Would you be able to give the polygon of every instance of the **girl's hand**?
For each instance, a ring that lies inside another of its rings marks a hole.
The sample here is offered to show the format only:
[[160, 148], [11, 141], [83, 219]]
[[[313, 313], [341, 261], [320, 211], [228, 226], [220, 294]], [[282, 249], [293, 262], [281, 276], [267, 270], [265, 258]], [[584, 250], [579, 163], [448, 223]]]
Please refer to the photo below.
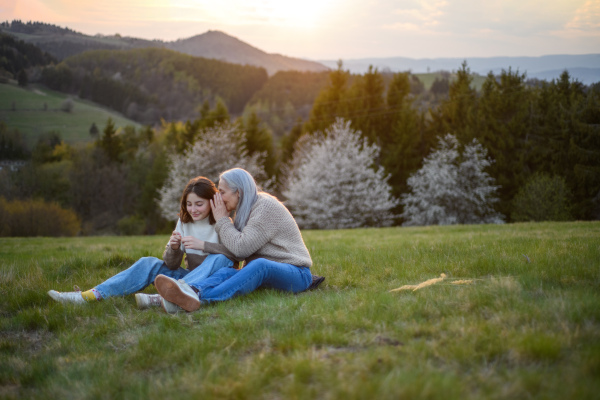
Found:
[[212, 200], [210, 202], [213, 215], [216, 221], [223, 217], [228, 217], [229, 215], [226, 208], [221, 196], [221, 195], [218, 191], [214, 196]]
[[203, 251], [204, 249], [204, 244], [205, 242], [192, 236], [186, 236], [181, 239], [181, 241], [187, 249], [193, 249]]
[[180, 233], [174, 230], [170, 238], [169, 243], [172, 249], [175, 250], [179, 249], [180, 248], [181, 240], [182, 238]]

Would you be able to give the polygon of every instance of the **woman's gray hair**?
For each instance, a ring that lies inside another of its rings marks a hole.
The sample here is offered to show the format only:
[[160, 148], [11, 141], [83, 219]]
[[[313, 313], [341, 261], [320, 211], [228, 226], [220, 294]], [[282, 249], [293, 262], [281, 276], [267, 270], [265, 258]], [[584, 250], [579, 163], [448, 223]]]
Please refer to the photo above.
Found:
[[221, 173], [219, 177], [219, 182], [224, 181], [231, 190], [239, 193], [239, 200], [235, 212], [234, 225], [237, 230], [241, 231], [246, 225], [250, 216], [251, 210], [254, 204], [258, 199], [258, 190], [254, 179], [250, 173], [243, 169], [239, 168], [233, 168]]

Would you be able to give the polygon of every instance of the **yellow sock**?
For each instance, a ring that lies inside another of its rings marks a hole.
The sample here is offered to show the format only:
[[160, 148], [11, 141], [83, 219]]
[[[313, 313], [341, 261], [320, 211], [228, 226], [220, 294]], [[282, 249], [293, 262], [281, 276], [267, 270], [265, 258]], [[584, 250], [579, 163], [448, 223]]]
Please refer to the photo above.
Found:
[[90, 290], [83, 292], [81, 292], [81, 294], [84, 299], [85, 300], [89, 302], [95, 301], [99, 300], [98, 299], [95, 294], [93, 289], [90, 289]]

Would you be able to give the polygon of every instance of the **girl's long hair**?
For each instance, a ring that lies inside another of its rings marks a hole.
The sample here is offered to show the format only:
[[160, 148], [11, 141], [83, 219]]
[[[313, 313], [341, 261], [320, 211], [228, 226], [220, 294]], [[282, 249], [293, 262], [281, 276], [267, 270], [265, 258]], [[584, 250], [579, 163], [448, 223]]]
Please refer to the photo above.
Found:
[[[214, 183], [210, 179], [200, 176], [198, 176], [190, 180], [187, 184], [182, 194], [180, 202], [180, 211], [179, 216], [182, 223], [188, 223], [193, 222], [192, 216], [188, 213], [186, 205], [188, 194], [193, 192], [199, 197], [208, 201], [212, 200], [214, 195], [217, 193], [217, 189]], [[216, 221], [211, 211], [209, 214], [209, 223], [214, 225]]]
[[252, 207], [258, 199], [258, 190], [254, 179], [250, 173], [243, 169], [239, 168], [233, 168], [221, 173], [219, 179], [225, 182], [232, 191], [239, 193], [239, 200], [235, 212], [234, 225], [237, 230], [242, 231], [248, 221]]

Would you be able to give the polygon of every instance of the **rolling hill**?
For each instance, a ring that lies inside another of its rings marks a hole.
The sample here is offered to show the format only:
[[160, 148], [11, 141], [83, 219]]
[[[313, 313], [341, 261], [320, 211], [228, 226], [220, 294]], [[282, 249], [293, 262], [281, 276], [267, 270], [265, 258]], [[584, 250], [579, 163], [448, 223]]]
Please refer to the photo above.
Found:
[[188, 38], [170, 42], [157, 40], [148, 40], [117, 35], [111, 36], [96, 35], [90, 36], [69, 29], [43, 23], [34, 22], [25, 24], [18, 21], [0, 23], [0, 31], [12, 35], [25, 42], [34, 44], [60, 60], [90, 50], [121, 50], [153, 47], [166, 48], [193, 56], [219, 60], [239, 64], [246, 64], [265, 68], [270, 76], [277, 72], [291, 70], [316, 72], [327, 71], [329, 68], [317, 62], [304, 60], [277, 54], [269, 54], [223, 32], [217, 31], [210, 31]]
[[290, 70], [319, 72], [328, 70], [328, 68], [319, 63], [285, 56], [278, 54], [269, 54], [242, 41], [223, 32], [217, 31], [209, 31], [205, 33], [186, 39], [166, 43], [167, 48], [191, 55], [208, 58], [212, 58], [233, 63], [254, 65], [264, 67], [270, 76], [279, 71], [286, 71]]
[[[217, 31], [210, 31], [185, 39], [174, 41], [148, 40], [117, 35], [109, 36], [98, 35], [90, 36], [72, 30], [45, 23], [12, 21], [0, 23], [0, 32], [8, 33], [28, 43], [32, 43], [60, 60], [88, 50], [108, 50], [156, 47], [166, 48], [194, 56], [215, 59], [232, 63], [253, 65], [265, 68], [270, 76], [279, 71], [296, 71], [319, 72], [337, 68], [337, 59], [329, 59], [312, 61], [275, 54], [268, 53], [223, 32]], [[414, 73], [423, 73], [441, 71], [454, 71], [460, 68], [461, 63], [466, 60], [471, 71], [480, 75], [487, 75], [490, 71], [496, 74], [509, 68], [526, 73], [528, 78], [550, 80], [558, 77], [563, 70], [568, 70], [572, 77], [585, 84], [590, 84], [600, 81], [600, 54], [588, 54], [586, 55], [551, 55], [536, 57], [466, 57], [417, 59], [402, 57], [345, 59], [343, 67], [353, 73], [362, 74], [372, 65], [380, 70], [389, 70], [393, 72], [410, 71]]]

